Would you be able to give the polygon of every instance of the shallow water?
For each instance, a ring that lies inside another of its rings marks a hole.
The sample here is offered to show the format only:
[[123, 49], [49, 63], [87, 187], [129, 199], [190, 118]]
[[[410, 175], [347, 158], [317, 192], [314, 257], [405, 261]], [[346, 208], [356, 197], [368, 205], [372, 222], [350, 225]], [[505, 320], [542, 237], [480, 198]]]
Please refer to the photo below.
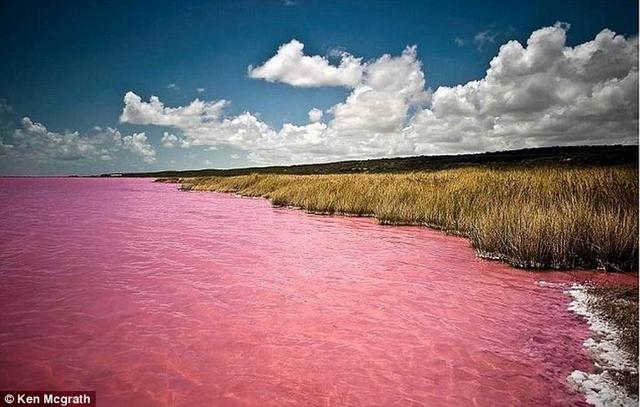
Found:
[[179, 192], [173, 184], [160, 184], [142, 179], [0, 179], [0, 233], [0, 389], [96, 390], [99, 406], [189, 405], [582, 405], [584, 398], [567, 387], [565, 378], [575, 369], [590, 371], [591, 364], [581, 345], [589, 334], [586, 323], [566, 310], [569, 300], [560, 286], [537, 283], [541, 281], [564, 283], [589, 279], [594, 273], [531, 273], [512, 269], [502, 263], [478, 259], [466, 240], [423, 228], [380, 226], [371, 219], [309, 215], [297, 210], [272, 208], [267, 201], [214, 193]]

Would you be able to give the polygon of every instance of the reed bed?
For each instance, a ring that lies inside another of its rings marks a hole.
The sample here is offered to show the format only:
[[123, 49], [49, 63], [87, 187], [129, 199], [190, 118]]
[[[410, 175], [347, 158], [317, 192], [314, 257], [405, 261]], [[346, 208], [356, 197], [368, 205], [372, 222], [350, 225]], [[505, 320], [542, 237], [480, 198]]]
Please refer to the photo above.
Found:
[[277, 175], [260, 174], [226, 177], [207, 177], [180, 179], [183, 189], [192, 190], [227, 192], [269, 198], [274, 205], [299, 207], [308, 211], [331, 214], [340, 213], [375, 217], [380, 223], [423, 225], [466, 236], [482, 255], [502, 259], [517, 267], [544, 269], [556, 269], [580, 267], [627, 271], [638, 268], [638, 170], [634, 166], [570, 168], [556, 166], [500, 168], [468, 167], [442, 170], [405, 173], [379, 174]]

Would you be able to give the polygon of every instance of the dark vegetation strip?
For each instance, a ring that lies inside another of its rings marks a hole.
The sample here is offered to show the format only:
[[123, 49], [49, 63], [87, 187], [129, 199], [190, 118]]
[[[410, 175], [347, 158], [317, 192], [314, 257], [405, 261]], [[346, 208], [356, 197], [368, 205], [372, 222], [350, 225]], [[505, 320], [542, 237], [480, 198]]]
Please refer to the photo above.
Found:
[[320, 164], [244, 168], [223, 170], [211, 169], [176, 171], [171, 170], [154, 172], [125, 173], [124, 176], [135, 177], [187, 177], [210, 176], [231, 176], [255, 174], [297, 174], [301, 175], [318, 174], [373, 173], [392, 173], [425, 170], [436, 170], [472, 166], [486, 166], [490, 167], [554, 165], [573, 168], [583, 166], [638, 165], [638, 146], [616, 146], [573, 146], [526, 149], [475, 154], [425, 156], [364, 160], [357, 160]]

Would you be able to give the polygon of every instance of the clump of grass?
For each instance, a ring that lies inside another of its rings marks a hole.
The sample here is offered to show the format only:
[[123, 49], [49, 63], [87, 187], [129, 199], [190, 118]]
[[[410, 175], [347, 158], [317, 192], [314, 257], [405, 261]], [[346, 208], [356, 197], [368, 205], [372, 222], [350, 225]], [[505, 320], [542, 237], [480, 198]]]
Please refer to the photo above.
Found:
[[517, 267], [555, 269], [581, 267], [614, 270], [635, 270], [638, 266], [638, 169], [630, 166], [571, 168], [551, 166], [495, 168], [471, 167], [424, 172], [381, 174], [283, 175], [258, 174], [228, 177], [206, 177], [182, 179], [183, 189], [229, 192], [268, 198], [275, 205], [291, 206], [322, 213], [343, 213], [376, 217], [381, 223], [426, 225], [466, 236], [480, 253], [505, 260]]
[[[630, 360], [638, 362], [638, 334], [639, 330], [638, 287], [626, 285], [597, 285], [587, 287], [587, 293], [590, 294], [589, 306], [595, 313], [600, 315], [613, 325], [619, 333], [618, 346], [630, 356]], [[631, 394], [638, 394], [638, 373], [625, 371], [623, 372], [613, 372], [614, 378]]]
[[154, 180], [154, 182], [163, 183], [178, 183], [180, 179], [177, 177], [167, 177], [163, 178], [158, 178]]

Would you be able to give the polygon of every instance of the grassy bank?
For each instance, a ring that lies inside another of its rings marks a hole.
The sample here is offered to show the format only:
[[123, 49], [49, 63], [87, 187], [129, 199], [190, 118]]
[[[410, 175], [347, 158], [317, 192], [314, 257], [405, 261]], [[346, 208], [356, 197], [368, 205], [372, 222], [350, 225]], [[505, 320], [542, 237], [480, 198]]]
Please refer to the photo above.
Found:
[[185, 189], [227, 192], [268, 198], [276, 205], [292, 206], [315, 212], [375, 216], [381, 223], [398, 224], [420, 224], [467, 236], [476, 250], [486, 255], [503, 259], [516, 267], [539, 268], [565, 268], [582, 267], [615, 270], [636, 270], [638, 265], [638, 169], [633, 166], [608, 166], [572, 168], [546, 165], [529, 167], [504, 167], [500, 168], [468, 167], [441, 170], [390, 174], [279, 175], [260, 174], [224, 177], [200, 177], [181, 180]]

